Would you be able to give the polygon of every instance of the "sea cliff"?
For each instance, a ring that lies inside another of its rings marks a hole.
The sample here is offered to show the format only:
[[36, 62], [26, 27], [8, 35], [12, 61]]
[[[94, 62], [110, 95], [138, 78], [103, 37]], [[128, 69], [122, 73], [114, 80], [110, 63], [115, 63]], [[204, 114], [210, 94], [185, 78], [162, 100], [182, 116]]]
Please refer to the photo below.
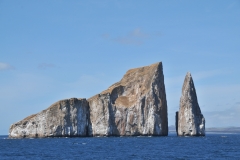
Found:
[[30, 116], [10, 126], [9, 137], [13, 138], [34, 137], [63, 137], [98, 136], [137, 136], [141, 135], [162, 136], [168, 136], [168, 130], [167, 103], [164, 81], [162, 62], [160, 62], [153, 65], [132, 69], [127, 72], [120, 81], [114, 84], [104, 91], [88, 99], [80, 99], [74, 98], [62, 100], [55, 103], [45, 110]]

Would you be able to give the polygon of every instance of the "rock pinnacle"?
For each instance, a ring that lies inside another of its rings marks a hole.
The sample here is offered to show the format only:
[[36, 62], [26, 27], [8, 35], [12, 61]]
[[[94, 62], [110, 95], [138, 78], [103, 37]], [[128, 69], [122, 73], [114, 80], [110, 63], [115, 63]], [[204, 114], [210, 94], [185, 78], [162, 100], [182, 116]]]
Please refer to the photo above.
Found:
[[193, 80], [190, 72], [187, 72], [182, 89], [182, 95], [180, 101], [180, 105], [179, 112], [176, 113], [176, 126], [177, 134], [180, 136], [204, 136], [205, 134], [205, 119], [201, 112], [201, 110], [198, 103], [197, 96]]

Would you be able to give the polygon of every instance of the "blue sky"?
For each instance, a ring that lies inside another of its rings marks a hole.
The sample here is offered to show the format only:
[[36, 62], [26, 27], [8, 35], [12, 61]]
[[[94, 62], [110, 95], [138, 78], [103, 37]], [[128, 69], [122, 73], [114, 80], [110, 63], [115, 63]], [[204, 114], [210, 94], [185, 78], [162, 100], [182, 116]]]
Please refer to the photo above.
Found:
[[174, 114], [179, 108], [182, 84], [186, 73], [191, 71], [197, 92], [199, 104], [206, 119], [206, 127], [239, 126], [240, 117], [240, 65], [239, 61], [240, 55], [240, 0], [221, 0], [209, 1], [205, 0], [199, 1], [195, 0], [159, 1], [126, 1], [122, 0], [80, 1], [45, 0], [41, 1], [16, 1], [0, 0], [0, 134], [8, 134], [9, 126], [31, 114], [41, 111], [60, 99], [75, 97], [88, 98], [100, 92], [121, 79], [125, 72], [129, 69], [149, 65], [161, 61], [163, 62], [165, 81], [167, 96], [169, 125], [174, 124]]

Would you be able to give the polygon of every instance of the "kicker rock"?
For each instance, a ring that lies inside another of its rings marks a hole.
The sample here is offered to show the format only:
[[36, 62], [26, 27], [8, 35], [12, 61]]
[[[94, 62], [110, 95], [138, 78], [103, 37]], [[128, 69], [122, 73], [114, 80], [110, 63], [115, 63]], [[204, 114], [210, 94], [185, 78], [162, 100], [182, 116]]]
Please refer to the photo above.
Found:
[[96, 136], [132, 136], [143, 135], [164, 136], [168, 135], [168, 128], [167, 105], [162, 64], [161, 62], [148, 66], [129, 70], [124, 76], [121, 81], [116, 83], [111, 86], [106, 90], [101, 93], [94, 96], [88, 100], [89, 104], [90, 112], [89, 135]]
[[205, 134], [205, 120], [201, 112], [198, 102], [196, 92], [191, 74], [188, 72], [185, 78], [184, 83], [182, 89], [182, 95], [180, 101], [180, 107], [179, 112], [176, 113], [176, 126], [177, 134], [180, 136], [204, 136]]
[[12, 125], [9, 132], [9, 137], [13, 138], [34, 137], [53, 137], [70, 136], [68, 137], [77, 136], [88, 136], [88, 121], [89, 111], [88, 102], [84, 99], [71, 98], [71, 99], [62, 100], [57, 102], [52, 105], [47, 109], [37, 114], [28, 117]]
[[45, 110], [37, 114], [28, 117], [12, 125], [9, 131], [9, 137], [13, 138], [32, 137], [57, 137], [66, 136], [70, 137], [77, 136], [126, 136], [149, 135], [164, 136], [168, 135], [167, 103], [166, 98], [162, 65], [162, 62], [148, 66], [129, 70], [124, 76], [121, 81], [116, 83], [101, 93], [87, 100], [85, 99], [75, 99], [77, 98], [68, 99], [57, 102]]

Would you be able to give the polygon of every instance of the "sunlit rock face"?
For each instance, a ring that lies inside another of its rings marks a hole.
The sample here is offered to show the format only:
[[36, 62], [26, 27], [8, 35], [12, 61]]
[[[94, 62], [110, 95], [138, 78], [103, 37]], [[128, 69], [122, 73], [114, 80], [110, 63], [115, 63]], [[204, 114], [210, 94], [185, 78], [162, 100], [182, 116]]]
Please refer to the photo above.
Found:
[[88, 100], [90, 109], [90, 113], [89, 134], [95, 136], [109, 136], [113, 135], [118, 136], [126, 136], [149, 135], [164, 136], [168, 135], [167, 103], [165, 89], [162, 62], [148, 66], [129, 70], [120, 81], [114, 84], [100, 94], [96, 95]]
[[59, 101], [40, 113], [30, 116], [12, 125], [9, 131], [9, 137], [13, 138], [34, 137], [56, 137], [93, 136], [135, 136], [140, 135], [163, 136], [168, 135], [168, 128], [167, 105], [163, 72], [162, 63], [161, 62], [148, 66], [129, 70], [120, 81], [114, 84], [104, 91], [87, 100], [74, 98]]
[[201, 112], [198, 102], [196, 92], [191, 74], [188, 72], [185, 78], [184, 83], [182, 89], [182, 95], [180, 101], [180, 105], [179, 112], [176, 113], [176, 118], [177, 134], [180, 136], [204, 136], [205, 134], [205, 120]]
[[84, 99], [71, 98], [71, 99], [62, 100], [55, 103], [45, 110], [37, 114], [32, 115], [12, 125], [9, 132], [9, 137], [13, 138], [34, 137], [59, 137], [66, 136], [70, 137], [79, 136], [88, 136], [88, 119], [89, 113], [88, 102]]

